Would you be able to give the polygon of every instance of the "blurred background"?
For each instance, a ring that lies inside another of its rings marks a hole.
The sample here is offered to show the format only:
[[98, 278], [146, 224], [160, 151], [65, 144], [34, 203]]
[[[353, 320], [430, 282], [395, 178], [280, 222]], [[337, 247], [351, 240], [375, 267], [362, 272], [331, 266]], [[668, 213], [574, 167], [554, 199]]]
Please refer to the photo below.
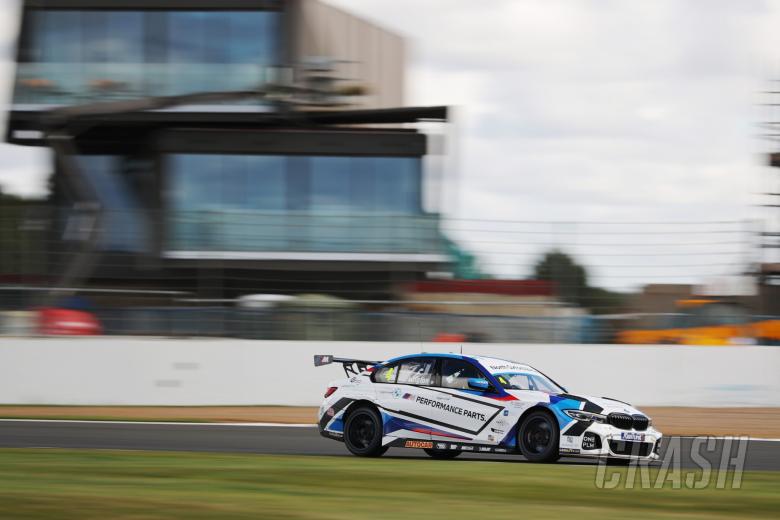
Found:
[[[0, 0], [6, 115], [5, 144], [0, 145], [0, 336], [93, 335], [205, 336], [281, 340], [548, 343], [780, 344], [780, 156], [776, 153], [780, 72], [771, 61], [779, 5], [769, 2], [663, 2], [604, 5], [600, 3], [497, 2], [489, 11], [470, 2], [413, 2], [286, 0], [161, 1]], [[695, 38], [684, 30], [696, 24]]]

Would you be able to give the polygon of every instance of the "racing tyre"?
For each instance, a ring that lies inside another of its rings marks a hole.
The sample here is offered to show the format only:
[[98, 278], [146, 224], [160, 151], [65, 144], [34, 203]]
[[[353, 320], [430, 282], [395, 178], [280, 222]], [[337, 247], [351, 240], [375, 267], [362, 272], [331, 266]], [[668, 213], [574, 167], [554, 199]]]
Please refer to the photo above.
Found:
[[378, 413], [372, 408], [367, 406], [363, 406], [351, 412], [346, 421], [344, 428], [344, 441], [349, 451], [356, 456], [371, 457], [375, 457], [380, 456], [388, 450], [382, 446], [383, 427], [381, 419]]
[[428, 449], [424, 449], [425, 453], [434, 459], [441, 460], [450, 460], [455, 458], [462, 453], [458, 450], [450, 450]]
[[559, 450], [559, 429], [556, 420], [548, 413], [541, 411], [536, 411], [527, 416], [519, 429], [517, 441], [522, 455], [531, 462], [554, 462], [560, 457]]

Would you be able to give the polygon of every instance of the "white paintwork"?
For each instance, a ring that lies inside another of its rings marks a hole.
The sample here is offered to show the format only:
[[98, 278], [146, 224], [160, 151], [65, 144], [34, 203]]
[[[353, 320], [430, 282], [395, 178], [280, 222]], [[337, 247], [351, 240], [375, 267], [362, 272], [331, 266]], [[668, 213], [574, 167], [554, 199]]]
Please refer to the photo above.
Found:
[[[75, 338], [0, 338], [0, 404], [120, 405], [320, 405], [327, 382], [344, 377], [340, 364], [314, 368], [314, 353], [380, 360], [415, 352], [460, 352], [460, 345], [427, 343], [297, 342], [218, 339], [168, 339], [121, 337], [83, 337]], [[511, 359], [532, 365], [575, 393], [616, 398], [641, 406], [778, 406], [780, 399], [780, 347], [736, 346], [729, 347], [509, 344], [464, 344], [464, 353]]]

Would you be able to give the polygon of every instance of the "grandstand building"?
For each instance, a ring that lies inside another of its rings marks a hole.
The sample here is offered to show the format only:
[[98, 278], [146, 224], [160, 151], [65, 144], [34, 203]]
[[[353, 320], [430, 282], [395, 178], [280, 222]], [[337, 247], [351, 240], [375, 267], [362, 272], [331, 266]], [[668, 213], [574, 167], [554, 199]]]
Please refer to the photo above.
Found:
[[61, 286], [139, 287], [190, 291], [202, 298], [232, 298], [251, 293], [321, 292], [350, 297], [388, 297], [398, 283], [423, 279], [426, 272], [449, 269], [437, 211], [424, 202], [439, 199], [427, 192], [423, 159], [428, 153], [427, 136], [412, 126], [419, 121], [446, 121], [446, 107], [404, 107], [404, 41], [398, 35], [316, 0], [25, 0], [21, 14], [15, 81], [5, 140], [19, 145], [48, 146], [54, 151], [52, 202], [55, 208], [51, 237], [50, 283]]

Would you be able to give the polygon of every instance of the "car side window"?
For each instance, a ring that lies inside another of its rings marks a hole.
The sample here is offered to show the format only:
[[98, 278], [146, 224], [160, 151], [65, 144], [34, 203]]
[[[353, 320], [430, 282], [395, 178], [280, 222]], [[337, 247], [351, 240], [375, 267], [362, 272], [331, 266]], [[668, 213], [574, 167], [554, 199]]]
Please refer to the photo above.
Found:
[[374, 372], [373, 381], [376, 383], [395, 383], [398, 373], [398, 364], [390, 364], [379, 368]]
[[444, 359], [441, 371], [441, 386], [446, 388], [461, 389], [469, 389], [468, 382], [468, 378], [473, 378], [486, 379], [484, 375], [478, 368], [464, 360], [456, 359]]
[[511, 381], [512, 386], [518, 389], [523, 390], [534, 390], [533, 385], [531, 380], [528, 374], [518, 374], [512, 376]]
[[412, 359], [402, 362], [398, 375], [397, 384], [421, 385], [434, 385], [434, 377], [435, 359], [426, 359], [420, 358], [418, 359]]

